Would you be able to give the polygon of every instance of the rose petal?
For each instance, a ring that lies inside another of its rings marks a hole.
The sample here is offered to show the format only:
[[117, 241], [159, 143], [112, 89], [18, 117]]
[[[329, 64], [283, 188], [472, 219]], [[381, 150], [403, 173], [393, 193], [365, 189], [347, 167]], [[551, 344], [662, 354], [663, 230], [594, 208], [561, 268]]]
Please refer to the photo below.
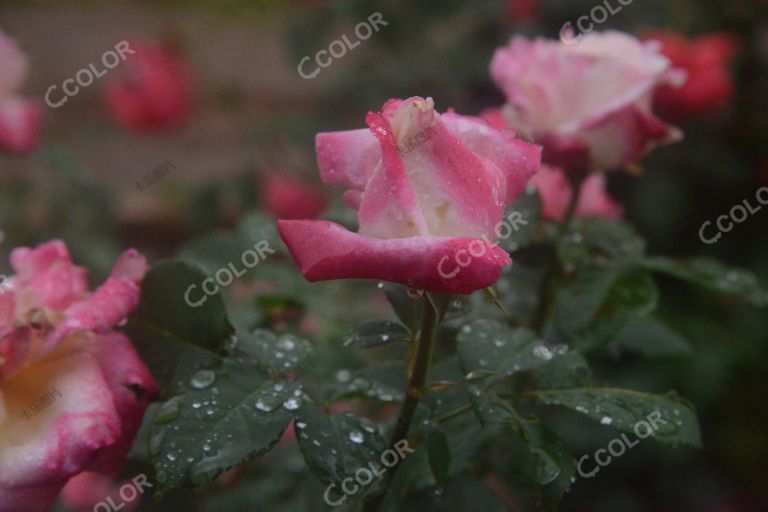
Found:
[[277, 222], [280, 233], [305, 278], [311, 282], [336, 279], [375, 279], [400, 283], [415, 288], [435, 292], [466, 294], [490, 286], [498, 280], [502, 267], [511, 263], [509, 255], [496, 245], [477, 238], [424, 236], [384, 240], [371, 238], [350, 232], [338, 224], [326, 221], [282, 220]]

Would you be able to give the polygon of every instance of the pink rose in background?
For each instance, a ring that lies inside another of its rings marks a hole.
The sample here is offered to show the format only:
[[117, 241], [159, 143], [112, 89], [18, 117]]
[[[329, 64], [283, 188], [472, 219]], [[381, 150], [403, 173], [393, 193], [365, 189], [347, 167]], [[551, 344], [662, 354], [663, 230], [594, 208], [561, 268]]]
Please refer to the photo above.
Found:
[[541, 0], [506, 0], [505, 6], [506, 16], [509, 21], [513, 23], [517, 23], [535, 19], [540, 14], [541, 8]]
[[314, 218], [318, 216], [325, 210], [327, 203], [325, 196], [319, 191], [295, 178], [284, 174], [270, 174], [264, 181], [261, 194], [264, 207], [273, 217], [287, 219]]
[[142, 132], [160, 131], [180, 126], [187, 120], [192, 109], [193, 99], [193, 83], [191, 73], [186, 64], [176, 52], [166, 45], [155, 42], [130, 42], [130, 47], [133, 51], [115, 72], [121, 77], [108, 83], [105, 95], [107, 109], [120, 124], [133, 131]]
[[30, 152], [36, 147], [38, 140], [42, 114], [42, 107], [37, 101], [27, 99], [17, 94], [27, 75], [28, 65], [26, 58], [20, 51], [14, 41], [0, 32], [0, 149], [17, 154]]
[[734, 94], [734, 85], [728, 65], [729, 61], [737, 55], [739, 47], [737, 37], [726, 33], [712, 34], [689, 40], [679, 34], [671, 32], [655, 32], [648, 35], [646, 39], [660, 42], [662, 53], [677, 67], [686, 71], [687, 76], [684, 85], [678, 88], [665, 85], [660, 86], [656, 91], [654, 99], [654, 107], [665, 117], [674, 120], [681, 120], [714, 113], [724, 108]]
[[670, 61], [658, 51], [658, 44], [641, 42], [629, 35], [617, 32], [589, 33], [575, 43], [539, 39], [530, 41], [522, 37], [514, 37], [507, 47], [497, 49], [491, 64], [491, 76], [508, 98], [502, 112], [509, 126], [522, 136], [542, 144], [544, 163], [568, 169], [587, 169], [612, 170], [622, 168], [638, 159], [656, 143], [672, 141], [679, 137], [679, 132], [661, 121], [651, 111], [652, 93], [659, 84], [681, 82], [683, 74], [671, 70]]
[[130, 448], [148, 403], [158, 392], [155, 382], [126, 336], [113, 328], [139, 303], [139, 285], [147, 269], [145, 258], [132, 249], [122, 254], [106, 282], [93, 293], [87, 292], [86, 269], [73, 265], [64, 243], [53, 240], [34, 249], [18, 248], [11, 253], [11, 264], [15, 271], [0, 295], [0, 509], [4, 512], [46, 511], [68, 480], [86, 470], [114, 474], [119, 471]]
[[[91, 512], [98, 503], [102, 502], [111, 497], [120, 510], [127, 512], [135, 508], [141, 501], [139, 497], [130, 501], [125, 502], [119, 499], [121, 484], [113, 478], [96, 472], [85, 471], [69, 480], [61, 492], [61, 498], [67, 509], [74, 512]], [[125, 481], [123, 485], [132, 485], [131, 481]]]
[[[389, 100], [379, 113], [369, 113], [366, 119], [369, 129], [321, 133], [316, 136], [316, 149], [321, 176], [324, 183], [346, 186], [345, 202], [358, 211], [359, 233], [354, 233], [333, 222], [304, 220], [279, 220], [278, 224], [281, 235], [306, 279], [310, 281], [355, 278], [390, 281], [429, 291], [466, 294], [491, 285], [498, 279], [502, 267], [511, 263], [508, 254], [493, 242], [506, 205], [520, 194], [540, 164], [540, 148], [515, 139], [511, 131], [498, 131], [479, 118], [436, 112], [431, 98], [412, 97], [406, 100]], [[456, 276], [448, 277], [438, 269], [446, 261], [453, 261], [458, 256], [472, 260]]]
[[[546, 166], [542, 167], [531, 179], [528, 183], [536, 188], [541, 198], [543, 215], [547, 218], [560, 221], [564, 219], [573, 196], [572, 186], [563, 170]], [[575, 217], [591, 217], [620, 218], [623, 214], [623, 208], [611, 199], [606, 190], [606, 176], [601, 173], [593, 173], [583, 182], [575, 212]]]

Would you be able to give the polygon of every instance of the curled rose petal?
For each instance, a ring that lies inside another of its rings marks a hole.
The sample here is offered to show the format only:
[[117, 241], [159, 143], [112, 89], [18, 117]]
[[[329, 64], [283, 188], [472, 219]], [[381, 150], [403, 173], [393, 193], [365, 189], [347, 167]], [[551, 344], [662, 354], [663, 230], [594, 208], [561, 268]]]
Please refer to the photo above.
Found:
[[281, 220], [278, 224], [281, 235], [305, 278], [311, 282], [338, 279], [374, 279], [399, 283], [411, 287], [433, 292], [467, 294], [479, 289], [490, 286], [498, 280], [502, 267], [512, 263], [509, 255], [496, 245], [478, 238], [421, 236], [391, 239], [377, 239], [353, 233], [339, 225], [328, 221]]

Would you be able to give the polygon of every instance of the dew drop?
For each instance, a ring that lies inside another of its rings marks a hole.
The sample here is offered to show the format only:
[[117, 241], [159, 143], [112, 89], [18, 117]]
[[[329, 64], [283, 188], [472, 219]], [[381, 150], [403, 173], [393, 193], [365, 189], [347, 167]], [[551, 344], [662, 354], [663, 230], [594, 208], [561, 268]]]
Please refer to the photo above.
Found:
[[551, 350], [547, 347], [543, 345], [539, 345], [533, 348], [533, 352], [535, 356], [541, 359], [548, 360], [552, 359], [553, 355]]
[[282, 349], [285, 350], [289, 351], [294, 349], [296, 345], [296, 343], [292, 340], [288, 338], [284, 338], [279, 341], [278, 340], [277, 346]]
[[295, 398], [290, 398], [283, 403], [283, 407], [288, 410], [295, 410], [299, 408], [300, 404], [299, 400]]
[[214, 372], [210, 370], [199, 370], [192, 378], [190, 384], [193, 388], [198, 389], [204, 389], [210, 386], [215, 382], [216, 376]]
[[349, 433], [348, 437], [352, 442], [356, 444], [360, 444], [364, 442], [364, 437], [362, 433], [358, 431], [353, 431]]

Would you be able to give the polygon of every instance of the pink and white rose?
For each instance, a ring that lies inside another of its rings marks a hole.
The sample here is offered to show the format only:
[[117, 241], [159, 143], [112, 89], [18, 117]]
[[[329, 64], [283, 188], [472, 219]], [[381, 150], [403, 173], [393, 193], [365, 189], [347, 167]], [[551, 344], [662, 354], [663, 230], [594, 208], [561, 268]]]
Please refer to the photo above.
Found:
[[498, 48], [491, 63], [491, 76], [505, 94], [508, 100], [502, 111], [508, 125], [522, 136], [544, 145], [543, 159], [546, 163], [568, 169], [587, 169], [612, 170], [621, 168], [637, 160], [655, 144], [672, 141], [680, 137], [679, 131], [661, 121], [651, 110], [653, 91], [661, 84], [680, 84], [685, 76], [672, 68], [669, 60], [659, 52], [659, 44], [651, 42], [643, 43], [629, 35], [609, 30], [604, 33], [589, 33], [576, 44], [540, 39], [530, 41], [523, 37], [514, 37], [507, 47]]
[[0, 32], [0, 149], [17, 154], [26, 153], [34, 149], [37, 144], [42, 114], [42, 107], [37, 101], [26, 99], [17, 93], [26, 78], [28, 67], [28, 62], [13, 40]]
[[[519, 195], [540, 164], [540, 148], [516, 139], [510, 130], [499, 131], [480, 119], [450, 112], [438, 114], [431, 98], [414, 98], [389, 100], [379, 113], [369, 113], [366, 119], [369, 129], [321, 133], [316, 136], [316, 148], [321, 177], [325, 183], [347, 187], [345, 202], [358, 211], [359, 231], [355, 233], [329, 221], [282, 220], [278, 222], [281, 235], [306, 279], [313, 281], [350, 278], [375, 279], [394, 282], [429, 291], [466, 294], [491, 285], [498, 279], [502, 267], [511, 263], [510, 256], [493, 242], [506, 205]], [[470, 250], [474, 246], [470, 264], [455, 278], [447, 278], [438, 269], [440, 261]]]
[[35, 248], [16, 248], [11, 255], [11, 264], [15, 271], [0, 294], [0, 509], [4, 512], [34, 512], [47, 510], [68, 480], [84, 471], [117, 474], [130, 448], [148, 403], [158, 392], [157, 386], [127, 337], [114, 329], [138, 305], [141, 281], [147, 269], [146, 259], [134, 250], [127, 251], [120, 257], [107, 281], [92, 293], [87, 292], [86, 269], [73, 265], [64, 243], [54, 240]]

